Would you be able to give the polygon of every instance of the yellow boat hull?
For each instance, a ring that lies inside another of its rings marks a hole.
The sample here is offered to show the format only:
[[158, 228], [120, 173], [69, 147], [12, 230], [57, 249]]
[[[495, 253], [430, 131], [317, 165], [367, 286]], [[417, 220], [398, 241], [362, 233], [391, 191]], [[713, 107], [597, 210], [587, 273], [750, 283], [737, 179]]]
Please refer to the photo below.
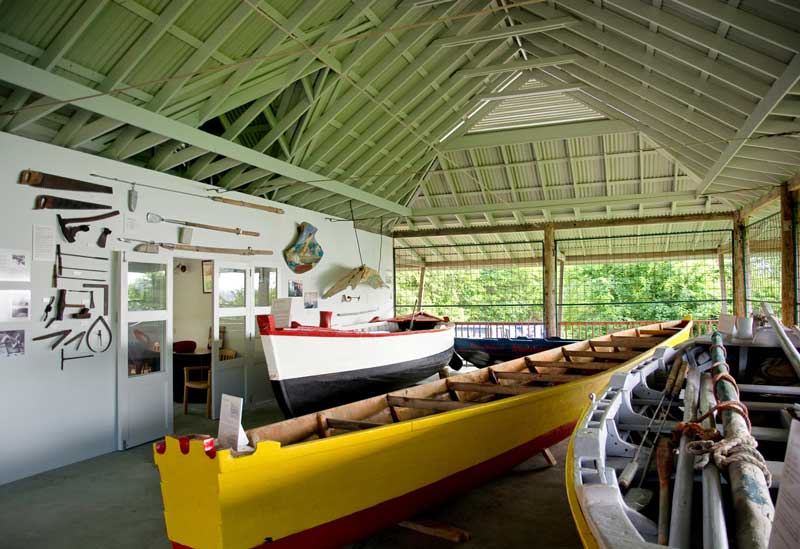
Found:
[[[230, 450], [215, 451], [209, 440], [169, 438], [155, 446], [155, 461], [159, 469], [168, 536], [175, 548], [210, 549], [247, 549], [264, 546], [309, 547], [333, 547], [363, 537], [409, 517], [421, 509], [489, 479], [569, 436], [588, 402], [588, 395], [603, 390], [613, 373], [628, 368], [653, 354], [652, 349], [612, 370], [544, 390], [356, 432], [284, 446], [269, 440], [258, 442], [255, 453], [235, 457]], [[673, 345], [688, 334], [690, 326], [660, 345]]]

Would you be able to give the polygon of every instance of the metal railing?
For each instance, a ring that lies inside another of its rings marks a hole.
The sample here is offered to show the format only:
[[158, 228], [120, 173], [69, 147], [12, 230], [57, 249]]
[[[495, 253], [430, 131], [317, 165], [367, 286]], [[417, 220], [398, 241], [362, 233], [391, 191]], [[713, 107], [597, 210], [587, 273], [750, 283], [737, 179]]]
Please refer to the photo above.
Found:
[[[455, 322], [456, 332], [456, 337], [469, 338], [499, 338], [522, 337], [545, 337], [544, 325], [540, 322]], [[635, 327], [658, 323], [660, 321], [648, 320], [639, 321], [589, 321], [561, 322], [559, 326], [560, 336], [565, 339], [572, 339], [583, 340]], [[716, 326], [717, 320], [695, 320], [692, 335], [696, 336], [710, 332]]]

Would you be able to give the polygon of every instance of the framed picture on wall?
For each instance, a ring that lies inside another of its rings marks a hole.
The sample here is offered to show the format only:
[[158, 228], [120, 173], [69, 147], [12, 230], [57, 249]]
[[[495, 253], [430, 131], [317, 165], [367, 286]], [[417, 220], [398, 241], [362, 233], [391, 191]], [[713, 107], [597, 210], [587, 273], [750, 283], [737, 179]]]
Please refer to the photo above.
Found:
[[212, 293], [213, 287], [213, 261], [209, 260], [202, 260], [202, 279], [203, 293]]

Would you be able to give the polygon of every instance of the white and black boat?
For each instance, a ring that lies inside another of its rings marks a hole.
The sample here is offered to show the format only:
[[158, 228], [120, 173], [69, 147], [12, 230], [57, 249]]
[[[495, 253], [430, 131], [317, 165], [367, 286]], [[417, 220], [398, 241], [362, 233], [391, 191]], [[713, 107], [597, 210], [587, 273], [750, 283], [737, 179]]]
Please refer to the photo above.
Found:
[[298, 416], [409, 386], [436, 373], [453, 359], [454, 327], [447, 320], [419, 313], [411, 324], [410, 317], [399, 317], [383, 320], [376, 319], [368, 323], [338, 329], [330, 327], [330, 313], [322, 312], [320, 326], [304, 326], [294, 323], [290, 328], [277, 328], [273, 315], [259, 315], [257, 319], [271, 384], [282, 411], [288, 417]]

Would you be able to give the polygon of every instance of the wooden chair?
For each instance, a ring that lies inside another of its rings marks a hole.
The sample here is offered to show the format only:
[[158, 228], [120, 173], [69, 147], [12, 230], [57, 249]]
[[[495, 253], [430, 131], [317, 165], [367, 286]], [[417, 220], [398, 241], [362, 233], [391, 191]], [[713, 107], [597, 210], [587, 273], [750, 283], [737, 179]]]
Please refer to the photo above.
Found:
[[[183, 406], [184, 415], [188, 414], [188, 389], [202, 389], [206, 390], [206, 413], [208, 418], [211, 419], [211, 401], [212, 397], [211, 382], [211, 374], [209, 366], [188, 366], [184, 368], [184, 383]], [[195, 380], [190, 380], [190, 372], [194, 371], [206, 372], [205, 379]]]
[[220, 349], [219, 353], [220, 361], [231, 360], [237, 357], [237, 353], [234, 349]]

